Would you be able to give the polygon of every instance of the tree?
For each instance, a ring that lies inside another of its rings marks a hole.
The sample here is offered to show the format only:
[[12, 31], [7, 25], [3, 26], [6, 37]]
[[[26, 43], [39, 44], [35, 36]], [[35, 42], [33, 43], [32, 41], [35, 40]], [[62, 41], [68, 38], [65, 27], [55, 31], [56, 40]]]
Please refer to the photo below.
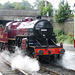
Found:
[[26, 0], [22, 0], [22, 2], [20, 2], [20, 8], [23, 9], [31, 9], [31, 4]]
[[32, 9], [32, 5], [26, 0], [22, 0], [22, 2], [16, 2], [12, 3], [14, 4], [14, 9]]
[[20, 4], [17, 2], [13, 2], [14, 8], [15, 9], [20, 9]]
[[8, 1], [9, 2], [6, 2], [3, 6], [3, 8], [12, 9], [14, 8], [14, 5]]
[[2, 4], [0, 2], [0, 8], [2, 8]]
[[[34, 2], [34, 7], [35, 7], [40, 10], [40, 14], [43, 16], [46, 16], [47, 12], [49, 12], [49, 16], [52, 16], [53, 11], [52, 6], [53, 5], [49, 2], [45, 0], [36, 0], [35, 4]], [[45, 3], [46, 1], [46, 5]]]
[[40, 0], [36, 0], [34, 3], [34, 8], [39, 9], [40, 4]]
[[54, 15], [56, 22], [61, 23], [65, 22], [69, 17], [71, 14], [70, 6], [69, 5], [67, 1], [65, 4], [64, 0], [62, 0], [59, 4], [59, 9], [55, 11], [55, 17]]
[[22, 2], [16, 2], [10, 3], [9, 1], [3, 4], [0, 4], [0, 8], [13, 9], [33, 9], [33, 6], [26, 0], [22, 0]]
[[52, 17], [53, 13], [52, 15], [53, 11], [51, 3], [47, 2], [47, 6], [43, 7], [43, 11], [42, 12], [43, 16], [47, 16], [46, 15], [48, 11], [50, 17], [51, 15]]

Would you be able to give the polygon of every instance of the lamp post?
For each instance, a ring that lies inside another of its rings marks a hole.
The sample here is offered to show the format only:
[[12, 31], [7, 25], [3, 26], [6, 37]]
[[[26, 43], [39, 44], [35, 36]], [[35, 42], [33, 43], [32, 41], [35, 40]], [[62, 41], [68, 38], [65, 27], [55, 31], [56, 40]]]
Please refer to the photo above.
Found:
[[75, 46], [75, 2], [73, 8], [74, 6], [74, 48]]

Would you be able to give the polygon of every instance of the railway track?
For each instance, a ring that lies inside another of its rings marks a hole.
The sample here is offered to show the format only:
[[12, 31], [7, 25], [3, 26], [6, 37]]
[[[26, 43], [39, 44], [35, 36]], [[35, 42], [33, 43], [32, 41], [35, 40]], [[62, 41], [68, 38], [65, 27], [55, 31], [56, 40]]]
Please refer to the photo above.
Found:
[[[65, 75], [63, 74], [68, 75], [75, 75], [75, 70], [67, 69], [63, 68], [63, 67], [53, 63], [49, 63], [51, 64], [42, 64], [40, 67], [40, 71], [36, 72], [38, 73], [33, 75], [41, 75], [39, 74], [44, 75]], [[3, 72], [0, 70], [3, 75], [32, 75], [34, 74], [29, 74], [24, 71], [23, 71], [19, 69], [15, 69], [15, 71], [12, 71], [11, 68], [11, 66], [9, 62], [4, 62], [6, 65], [10, 67], [8, 70], [8, 67], [5, 66], [5, 69], [4, 69], [6, 72], [3, 71]]]
[[[37, 73], [33, 73], [34, 74], [26, 73], [25, 71], [19, 69], [15, 69], [15, 71], [11, 70], [11, 64], [9, 62], [4, 59], [4, 61], [3, 62], [8, 66], [9, 69], [10, 69], [10, 71], [8, 70], [8, 71], [6, 71], [6, 73], [2, 72], [3, 75], [59, 75], [58, 73], [52, 70], [44, 67], [46, 67], [40, 66], [40, 70]], [[12, 72], [9, 74], [10, 71]], [[7, 68], [7, 67], [6, 67]], [[4, 74], [3, 73], [4, 73]], [[6, 74], [7, 73], [7, 74]]]
[[11, 69], [11, 63], [10, 63], [3, 58], [2, 64], [2, 66], [0, 62], [0, 71], [2, 74], [3, 75], [30, 75], [24, 71], [20, 69], [17, 69], [17, 68], [14, 70]]
[[48, 68], [43, 67], [45, 66], [40, 66], [40, 70], [48, 72], [49, 75], [61, 75], [59, 73], [55, 72], [55, 71]]
[[[48, 75], [60, 75], [58, 73], [50, 69], [46, 68], [42, 66], [40, 66], [40, 69], [41, 70], [37, 72], [39, 73], [33, 75], [39, 75], [40, 73], [39, 72], [41, 71], [41, 74], [41, 75], [45, 75], [43, 74]], [[29, 74], [24, 71], [19, 69], [15, 69], [15, 72], [20, 75], [32, 75], [32, 74]], [[10, 68], [11, 66], [11, 64], [9, 62], [5, 62], [7, 66], [8, 65]]]
[[18, 75], [15, 71], [11, 70], [5, 63], [0, 61], [0, 75]]
[[[15, 71], [17, 74], [22, 75], [30, 75], [24, 71], [20, 69], [17, 69], [16, 67]], [[11, 64], [7, 61], [3, 62], [11, 68]]]
[[[19, 75], [17, 74], [22, 75], [41, 75], [39, 74], [44, 75], [75, 75], [75, 70], [67, 69], [57, 64], [53, 63], [52, 62], [48, 64], [42, 63], [40, 67], [40, 71], [38, 71], [38, 72], [33, 74], [27, 73], [24, 71], [19, 69], [15, 69], [14, 73], [11, 69], [11, 64], [7, 61], [8, 62], [4, 61], [6, 64], [6, 65], [10, 67], [10, 70], [6, 71], [6, 69], [3, 69], [7, 72], [2, 72], [0, 69], [1, 73], [5, 73], [2, 75], [8, 75], [12, 74], [10, 75]], [[4, 58], [4, 60], [5, 60], [5, 59]], [[6, 67], [6, 66], [5, 65], [5, 67]], [[9, 73], [10, 73], [10, 74], [9, 74]]]
[[[75, 75], [75, 70], [68, 69], [63, 67], [60, 65], [54, 63], [50, 63], [46, 64], [42, 63], [44, 64], [40, 64], [46, 68], [56, 72], [57, 73], [59, 74], [57, 75]], [[55, 75], [57, 74], [52, 74]]]

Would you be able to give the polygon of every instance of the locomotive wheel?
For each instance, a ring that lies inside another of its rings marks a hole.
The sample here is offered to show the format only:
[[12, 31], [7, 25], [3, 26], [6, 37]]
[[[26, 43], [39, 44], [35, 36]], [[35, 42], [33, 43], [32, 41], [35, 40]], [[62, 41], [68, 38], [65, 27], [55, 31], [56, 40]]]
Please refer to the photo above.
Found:
[[57, 60], [57, 56], [58, 55], [54, 54], [53, 57], [54, 58], [53, 61], [56, 62]]
[[15, 51], [15, 41], [13, 41], [9, 40], [8, 43], [8, 49], [10, 53], [14, 53]]
[[62, 58], [64, 54], [58, 54], [57, 58], [60, 59]]
[[61, 57], [59, 53], [57, 56], [57, 59], [60, 59]]
[[0, 51], [2, 51], [2, 43], [0, 43]]
[[51, 57], [51, 61], [56, 62], [57, 60], [57, 56], [58, 55], [54, 54], [49, 57]]
[[23, 46], [20, 45], [22, 44], [22, 39], [24, 38], [20, 37], [16, 37], [16, 44], [19, 48]]
[[[34, 56], [34, 48], [32, 48], [27, 45], [26, 51], [26, 55], [27, 55], [33, 58]], [[27, 44], [28, 44], [28, 43], [27, 42]]]
[[41, 63], [43, 60], [42, 61], [43, 57], [44, 56], [39, 55], [38, 57], [37, 55], [37, 61], [38, 59]]
[[10, 45], [9, 44], [8, 49], [10, 53], [14, 53], [15, 51], [15, 46]]
[[0, 43], [0, 51], [5, 50], [6, 46], [6, 44], [4, 43]]

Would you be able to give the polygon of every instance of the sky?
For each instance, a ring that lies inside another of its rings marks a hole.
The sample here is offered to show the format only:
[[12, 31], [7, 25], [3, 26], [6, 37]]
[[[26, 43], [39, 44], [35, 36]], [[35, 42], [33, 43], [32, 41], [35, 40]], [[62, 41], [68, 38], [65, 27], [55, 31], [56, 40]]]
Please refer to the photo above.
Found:
[[[52, 3], [53, 7], [53, 8], [57, 9], [58, 7], [58, 5], [61, 0], [46, 0]], [[21, 2], [23, 0], [0, 0], [0, 3], [4, 3], [8, 1], [13, 2]], [[75, 2], [75, 0], [66, 0], [64, 1], [68, 1], [68, 2], [71, 7], [72, 10]], [[33, 4], [35, 1], [36, 0], [26, 0], [30, 2], [29, 3]]]

